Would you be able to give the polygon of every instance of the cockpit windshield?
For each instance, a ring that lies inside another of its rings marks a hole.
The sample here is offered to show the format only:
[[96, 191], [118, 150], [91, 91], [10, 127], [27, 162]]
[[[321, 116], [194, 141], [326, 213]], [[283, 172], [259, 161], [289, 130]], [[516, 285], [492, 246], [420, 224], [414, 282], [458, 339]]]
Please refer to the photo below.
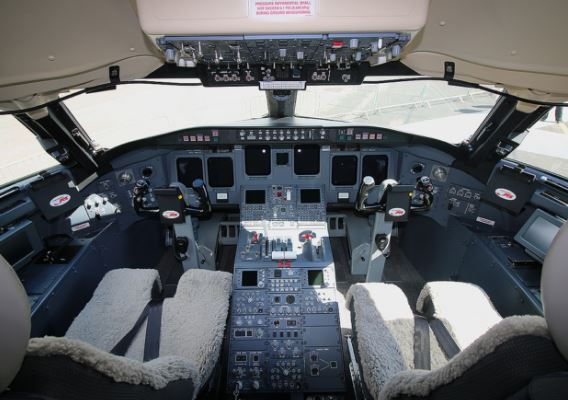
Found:
[[[198, 126], [217, 125], [225, 123], [263, 117], [267, 114], [266, 95], [255, 87], [224, 87], [206, 88], [202, 86], [183, 87], [154, 85], [120, 85], [114, 90], [77, 96], [65, 101], [66, 105], [85, 130], [98, 145], [105, 148], [112, 148], [125, 143], [181, 129]], [[192, 80], [179, 80], [176, 82], [192, 82]]]
[[[409, 81], [403, 82], [376, 84], [365, 84], [358, 86], [317, 86], [308, 88], [305, 92], [299, 92], [296, 110], [296, 115], [331, 119], [360, 124], [376, 126], [393, 129], [417, 135], [430, 137], [454, 144], [461, 143], [472, 135], [494, 105], [498, 96], [483, 90], [449, 85], [445, 82], [435, 81]], [[386, 81], [394, 78], [385, 76]]]
[[[472, 135], [495, 103], [498, 96], [476, 89], [448, 85], [444, 82], [434, 81], [413, 81], [355, 86], [310, 86], [304, 91], [298, 92], [295, 116], [329, 119], [394, 129], [413, 134], [431, 137], [454, 144], [458, 144]], [[123, 85], [115, 90], [78, 96], [65, 101], [66, 105], [92, 138], [102, 147], [111, 148], [127, 142], [185, 128], [212, 125], [263, 117], [267, 115], [266, 93], [255, 87], [179, 87], [152, 85]]]

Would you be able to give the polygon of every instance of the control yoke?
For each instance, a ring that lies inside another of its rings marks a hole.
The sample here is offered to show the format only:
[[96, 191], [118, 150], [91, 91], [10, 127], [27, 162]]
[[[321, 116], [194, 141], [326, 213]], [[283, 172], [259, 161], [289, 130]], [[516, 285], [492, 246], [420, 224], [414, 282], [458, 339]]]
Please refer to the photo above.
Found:
[[[173, 193], [175, 198], [182, 202], [181, 209], [183, 215], [190, 215], [204, 217], [211, 215], [212, 208], [206, 187], [202, 179], [197, 179], [193, 181], [192, 187], [197, 196], [199, 204], [190, 206], [185, 198], [182, 189], [186, 189], [184, 185], [177, 183], [173, 184], [165, 188], [157, 188], [153, 190], [157, 197], [166, 196]], [[161, 211], [159, 207], [151, 207], [145, 206], [144, 201], [145, 197], [149, 194], [150, 190], [149, 184], [146, 180], [142, 179], [137, 181], [133, 190], [133, 205], [137, 214], [157, 214]]]
[[[400, 185], [395, 179], [385, 179], [378, 187], [378, 193], [377, 202], [373, 204], [367, 204], [368, 198], [371, 191], [376, 185], [374, 178], [370, 176], [365, 176], [362, 181], [357, 196], [355, 206], [355, 210], [360, 213], [386, 212], [389, 193], [393, 192], [397, 186], [400, 188], [407, 185]], [[409, 212], [420, 212], [427, 211], [431, 208], [433, 201], [433, 186], [429, 177], [423, 176], [418, 179], [415, 187], [409, 186], [412, 192], [411, 201], [409, 208]]]

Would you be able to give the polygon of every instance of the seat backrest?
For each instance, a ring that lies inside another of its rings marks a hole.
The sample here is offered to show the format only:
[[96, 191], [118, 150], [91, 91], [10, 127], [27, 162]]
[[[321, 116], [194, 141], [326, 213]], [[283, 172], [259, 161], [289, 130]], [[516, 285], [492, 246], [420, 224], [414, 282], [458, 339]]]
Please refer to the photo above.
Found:
[[544, 312], [547, 324], [554, 341], [556, 345], [566, 359], [568, 359], [568, 320], [567, 316], [568, 304], [568, 223], [565, 223], [554, 239], [549, 249], [543, 265], [541, 283], [542, 299]]
[[25, 355], [30, 335], [31, 323], [29, 301], [25, 290], [20, 280], [9, 263], [0, 255], [0, 367], [0, 392], [2, 392], [11, 382], [19, 370]]

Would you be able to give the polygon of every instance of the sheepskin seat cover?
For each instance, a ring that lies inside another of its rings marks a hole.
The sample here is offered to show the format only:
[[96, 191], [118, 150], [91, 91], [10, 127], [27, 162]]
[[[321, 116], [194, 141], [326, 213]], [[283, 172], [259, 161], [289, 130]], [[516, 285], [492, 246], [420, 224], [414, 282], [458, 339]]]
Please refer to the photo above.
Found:
[[[358, 352], [365, 385], [373, 397], [377, 399], [381, 390], [391, 377], [400, 372], [414, 368], [414, 316], [406, 297], [400, 288], [393, 284], [377, 283], [359, 283], [351, 286], [347, 294], [347, 303], [354, 313], [354, 329]], [[432, 332], [430, 332], [431, 362], [433, 368], [443, 365], [446, 360]]]
[[403, 397], [426, 397], [435, 389], [449, 384], [459, 378], [477, 363], [489, 356], [500, 346], [516, 337], [527, 336], [541, 337], [550, 340], [550, 336], [544, 318], [537, 316], [512, 316], [504, 319], [492, 327], [483, 335], [477, 339], [470, 345], [451, 359], [442, 367], [432, 371], [418, 370], [410, 370], [401, 372], [392, 377], [384, 387], [379, 396], [374, 396], [375, 399], [388, 400]]
[[[86, 342], [102, 351], [110, 352], [115, 345], [123, 338], [133, 326], [147, 304], [152, 298], [152, 289], [155, 284], [160, 285], [160, 281], [158, 271], [153, 269], [118, 269], [107, 272], [95, 290], [91, 299], [73, 321], [66, 333], [65, 337]], [[127, 357], [142, 361], [142, 356], [127, 354]]]
[[452, 336], [459, 348], [463, 350], [479, 337], [486, 333], [490, 328], [502, 320], [501, 316], [495, 309], [487, 294], [479, 286], [469, 283], [448, 281], [428, 282], [423, 288], [417, 300], [417, 310], [424, 313], [426, 300], [430, 299], [433, 309], [433, 316], [441, 321]]
[[188, 270], [180, 279], [175, 296], [164, 300], [163, 304], [161, 337], [159, 358], [145, 363], [142, 362], [146, 327], [146, 323], [141, 327], [125, 357], [115, 356], [109, 353], [114, 346], [131, 328], [151, 297], [152, 287], [159, 278], [156, 270], [131, 270], [125, 269], [108, 272], [97, 288], [91, 300], [73, 322], [64, 338], [45, 337], [31, 339], [28, 349], [28, 355], [37, 356], [63, 355], [103, 373], [118, 382], [149, 385], [156, 389], [164, 388], [169, 382], [179, 379], [192, 379], [196, 393], [210, 374], [219, 356], [231, 292], [231, 273], [200, 270]]

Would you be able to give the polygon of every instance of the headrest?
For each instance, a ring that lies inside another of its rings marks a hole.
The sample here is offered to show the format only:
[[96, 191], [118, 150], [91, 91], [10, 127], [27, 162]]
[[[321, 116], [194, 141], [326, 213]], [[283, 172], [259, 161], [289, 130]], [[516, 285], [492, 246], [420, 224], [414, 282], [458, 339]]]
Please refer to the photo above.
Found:
[[568, 308], [568, 223], [564, 223], [563, 227], [557, 234], [552, 243], [545, 258], [543, 266], [541, 282], [541, 294], [545, 318], [552, 337], [556, 345], [566, 359], [568, 359], [568, 316], [567, 312]]
[[18, 372], [25, 355], [30, 335], [31, 323], [29, 301], [25, 290], [20, 280], [9, 263], [0, 255], [0, 352], [1, 356], [0, 361], [0, 392], [2, 392], [11, 382]]

